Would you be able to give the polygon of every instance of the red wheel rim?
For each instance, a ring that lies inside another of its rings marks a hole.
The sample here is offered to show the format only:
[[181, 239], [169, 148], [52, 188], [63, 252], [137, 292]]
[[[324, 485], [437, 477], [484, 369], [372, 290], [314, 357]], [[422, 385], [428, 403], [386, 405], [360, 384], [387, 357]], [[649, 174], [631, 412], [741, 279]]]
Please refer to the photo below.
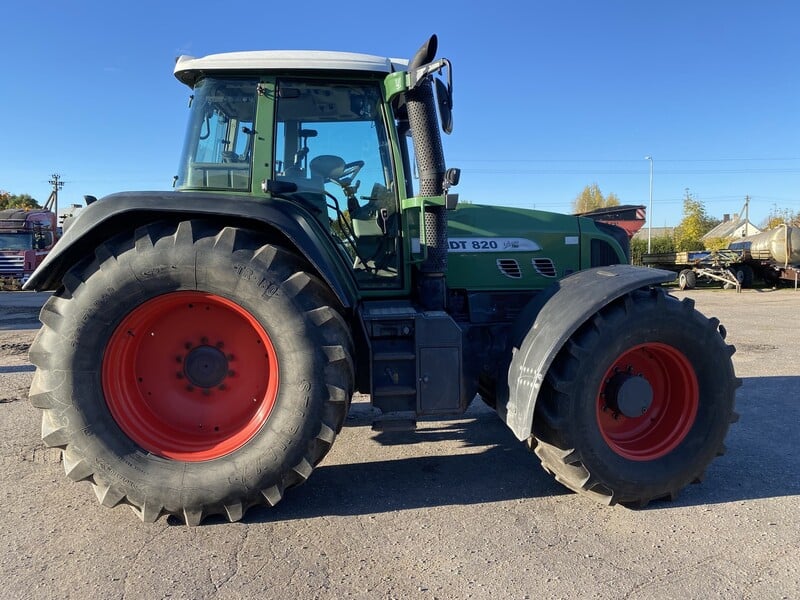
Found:
[[[649, 343], [636, 346], [619, 356], [605, 374], [597, 400], [597, 419], [602, 436], [612, 450], [627, 459], [638, 461], [654, 460], [666, 455], [677, 447], [685, 438], [695, 421], [699, 403], [699, 390], [695, 372], [685, 355], [671, 346], [660, 343]], [[636, 386], [651, 390], [650, 402], [639, 416], [626, 416], [614, 397], [625, 383], [630, 387]]]
[[249, 441], [265, 423], [274, 405], [278, 387], [278, 362], [270, 337], [252, 315], [234, 302], [219, 296], [202, 292], [187, 291], [166, 294], [144, 302], [125, 317], [112, 334], [105, 351], [102, 368], [102, 386], [107, 404], [115, 421], [130, 438], [144, 449], [161, 457], [190, 462], [215, 459], [235, 451]]

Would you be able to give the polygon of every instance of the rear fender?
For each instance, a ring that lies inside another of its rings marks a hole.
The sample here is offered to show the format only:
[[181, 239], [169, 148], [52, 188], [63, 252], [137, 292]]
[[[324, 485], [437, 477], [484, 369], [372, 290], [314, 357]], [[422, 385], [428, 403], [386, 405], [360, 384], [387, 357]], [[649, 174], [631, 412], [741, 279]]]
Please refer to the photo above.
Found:
[[574, 332], [595, 313], [613, 301], [634, 290], [674, 280], [674, 272], [624, 265], [614, 265], [577, 272], [558, 282], [535, 298], [523, 312], [512, 330], [519, 335], [512, 334], [512, 356], [509, 370], [507, 390], [498, 390], [497, 412], [519, 440], [526, 440], [531, 434], [536, 401], [549, 368], [558, 353]]
[[293, 245], [311, 264], [326, 282], [344, 308], [351, 308], [356, 302], [357, 294], [353, 278], [321, 224], [306, 211], [295, 204], [284, 200], [185, 192], [126, 192], [111, 195], [93, 203], [79, 212], [72, 224], [25, 285], [24, 289], [38, 291], [56, 289], [67, 271], [104, 241], [121, 232], [134, 230], [138, 227], [154, 221], [167, 220], [207, 219], [219, 223], [221, 227], [228, 225], [246, 228], [279, 236], [286, 244]]

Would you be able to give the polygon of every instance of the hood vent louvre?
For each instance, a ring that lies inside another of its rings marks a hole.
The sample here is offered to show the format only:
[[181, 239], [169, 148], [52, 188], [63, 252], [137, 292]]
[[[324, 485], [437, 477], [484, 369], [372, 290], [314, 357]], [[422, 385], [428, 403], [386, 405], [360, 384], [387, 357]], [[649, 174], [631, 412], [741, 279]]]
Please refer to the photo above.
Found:
[[519, 264], [515, 259], [500, 258], [502, 259], [497, 259], [497, 266], [501, 273], [506, 276], [513, 279], [520, 279], [522, 275]]
[[548, 258], [533, 258], [532, 263], [538, 274], [544, 277], [555, 278], [557, 274], [555, 266], [552, 260]]

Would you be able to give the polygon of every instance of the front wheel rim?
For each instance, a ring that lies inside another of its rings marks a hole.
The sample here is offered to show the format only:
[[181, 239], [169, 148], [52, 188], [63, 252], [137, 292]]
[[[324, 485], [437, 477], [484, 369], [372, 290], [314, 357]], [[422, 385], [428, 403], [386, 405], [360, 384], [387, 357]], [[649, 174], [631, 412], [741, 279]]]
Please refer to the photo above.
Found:
[[267, 421], [275, 403], [278, 387], [278, 360], [270, 336], [252, 314], [231, 300], [206, 292], [186, 291], [166, 294], [146, 301], [131, 311], [114, 330], [107, 344], [102, 364], [102, 386], [107, 405], [115, 421], [128, 437], [148, 452], [164, 458], [192, 462], [216, 459], [235, 451], [252, 439]]
[[[596, 417], [601, 435], [610, 448], [617, 454], [629, 460], [640, 461], [656, 460], [670, 453], [685, 439], [695, 422], [699, 405], [699, 388], [695, 371], [686, 356], [674, 347], [660, 343], [648, 343], [633, 347], [620, 355], [606, 372], [601, 383], [596, 402]], [[650, 390], [649, 401], [641, 401], [643, 415], [624, 414], [615, 398], [620, 388], [620, 382], [630, 382], [629, 388], [648, 386]]]

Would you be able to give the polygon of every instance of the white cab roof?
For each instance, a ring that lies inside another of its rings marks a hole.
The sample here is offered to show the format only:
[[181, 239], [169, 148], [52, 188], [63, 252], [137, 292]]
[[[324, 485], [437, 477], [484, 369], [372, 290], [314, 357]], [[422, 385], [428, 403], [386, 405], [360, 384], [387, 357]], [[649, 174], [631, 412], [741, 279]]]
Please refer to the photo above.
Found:
[[174, 73], [177, 78], [188, 85], [192, 85], [200, 72], [239, 71], [319, 70], [340, 70], [388, 73], [399, 70], [405, 70], [409, 60], [382, 57], [364, 54], [324, 51], [296, 51], [274, 50], [272, 51], [251, 51], [214, 54], [199, 58], [184, 55], [179, 57], [176, 62]]

